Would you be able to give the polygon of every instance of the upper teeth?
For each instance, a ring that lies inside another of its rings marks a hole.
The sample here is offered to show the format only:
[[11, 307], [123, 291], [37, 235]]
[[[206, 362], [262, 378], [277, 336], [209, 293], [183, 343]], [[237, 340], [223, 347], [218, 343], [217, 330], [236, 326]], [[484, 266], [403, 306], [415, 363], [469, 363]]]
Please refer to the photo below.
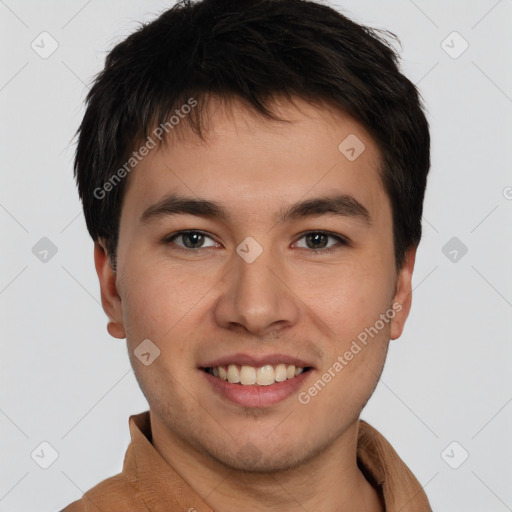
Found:
[[269, 364], [258, 368], [250, 366], [239, 366], [235, 364], [231, 364], [226, 367], [221, 366], [213, 368], [208, 368], [207, 371], [215, 376], [233, 383], [238, 383], [244, 385], [270, 385], [276, 382], [281, 382], [294, 377], [303, 372], [304, 368], [293, 365], [278, 364], [274, 366]]

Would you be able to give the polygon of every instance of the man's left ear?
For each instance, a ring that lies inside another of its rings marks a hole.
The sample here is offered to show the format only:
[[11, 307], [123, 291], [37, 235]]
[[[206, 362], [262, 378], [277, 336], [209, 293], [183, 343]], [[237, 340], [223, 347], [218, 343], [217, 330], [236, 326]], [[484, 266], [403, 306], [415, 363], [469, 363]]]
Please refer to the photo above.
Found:
[[417, 247], [413, 247], [406, 252], [405, 259], [401, 269], [398, 275], [395, 294], [393, 301], [392, 307], [396, 314], [391, 321], [391, 331], [390, 336], [392, 340], [397, 339], [401, 335], [411, 307], [412, 295], [412, 276], [415, 260]]

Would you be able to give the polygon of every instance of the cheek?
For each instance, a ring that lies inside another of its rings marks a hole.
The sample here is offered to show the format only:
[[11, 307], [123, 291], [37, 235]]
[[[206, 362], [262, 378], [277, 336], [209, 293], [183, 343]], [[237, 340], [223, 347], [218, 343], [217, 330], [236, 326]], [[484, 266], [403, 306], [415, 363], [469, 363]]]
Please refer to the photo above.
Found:
[[319, 294], [317, 299], [310, 297], [310, 304], [316, 315], [321, 318], [329, 328], [328, 335], [330, 339], [326, 340], [324, 366], [319, 373], [317, 383], [305, 390], [302, 398], [309, 400], [321, 391], [323, 398], [315, 401], [313, 406], [316, 416], [326, 415], [326, 424], [338, 424], [362, 409], [373, 392], [380, 376], [386, 357], [390, 334], [391, 321], [394, 315], [390, 302], [394, 284], [392, 271], [387, 271], [386, 266], [375, 261], [365, 266], [361, 262], [355, 263], [320, 283], [319, 289], [328, 291], [325, 296]]
[[389, 308], [394, 289], [394, 280], [393, 267], [389, 268], [386, 262], [373, 259], [367, 263], [360, 261], [342, 265], [327, 274], [314, 276], [315, 287], [303, 291], [310, 305], [315, 308], [315, 312], [342, 338], [354, 336], [361, 330], [374, 324], [381, 314]]
[[153, 260], [150, 264], [144, 264], [145, 258], [134, 253], [132, 258], [126, 260], [123, 269], [123, 285], [122, 289], [123, 313], [129, 343], [136, 343], [140, 339], [150, 338], [157, 344], [163, 344], [186, 324], [188, 315], [193, 316], [194, 309], [199, 306], [201, 300], [211, 289], [211, 285], [202, 273], [188, 272], [170, 266], [168, 262], [161, 262]]
[[[172, 398], [161, 391], [168, 385], [175, 389], [174, 398], [181, 395], [179, 383], [187, 382], [191, 377], [190, 368], [194, 365], [195, 347], [194, 334], [197, 330], [198, 320], [197, 316], [202, 298], [210, 288], [200, 276], [173, 271], [161, 264], [140, 264], [137, 257], [131, 261], [126, 261], [124, 269], [123, 304], [123, 315], [125, 323], [129, 353], [136, 377], [147, 398], [153, 403]], [[147, 338], [160, 350], [158, 357], [148, 366], [143, 365], [136, 357], [136, 348]], [[186, 396], [181, 396], [181, 402], [187, 403]], [[176, 408], [177, 404], [173, 403], [172, 408]]]

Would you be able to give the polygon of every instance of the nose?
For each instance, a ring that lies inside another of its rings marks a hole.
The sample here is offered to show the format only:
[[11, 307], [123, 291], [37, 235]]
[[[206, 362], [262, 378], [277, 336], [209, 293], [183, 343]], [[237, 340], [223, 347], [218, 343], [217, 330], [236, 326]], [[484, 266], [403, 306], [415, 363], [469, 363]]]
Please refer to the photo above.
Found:
[[224, 287], [215, 308], [215, 318], [219, 326], [232, 330], [247, 331], [259, 337], [278, 334], [282, 330], [295, 324], [298, 320], [300, 312], [299, 300], [293, 293], [289, 277], [283, 264], [277, 260], [277, 256], [270, 250], [264, 250], [252, 263], [245, 260], [237, 254], [233, 255], [232, 267], [223, 280]]

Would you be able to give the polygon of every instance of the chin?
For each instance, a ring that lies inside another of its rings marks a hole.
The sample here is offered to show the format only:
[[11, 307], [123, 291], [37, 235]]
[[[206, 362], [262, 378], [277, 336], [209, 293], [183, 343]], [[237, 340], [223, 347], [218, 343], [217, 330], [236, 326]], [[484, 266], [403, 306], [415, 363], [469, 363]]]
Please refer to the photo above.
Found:
[[210, 454], [216, 461], [230, 469], [249, 474], [269, 474], [282, 472], [291, 470], [295, 470], [305, 465], [324, 450], [327, 446], [314, 447], [304, 443], [290, 446], [277, 445], [274, 450], [269, 442], [263, 442], [258, 446], [248, 441], [237, 451], [219, 450], [215, 450], [215, 453], [210, 452]]

